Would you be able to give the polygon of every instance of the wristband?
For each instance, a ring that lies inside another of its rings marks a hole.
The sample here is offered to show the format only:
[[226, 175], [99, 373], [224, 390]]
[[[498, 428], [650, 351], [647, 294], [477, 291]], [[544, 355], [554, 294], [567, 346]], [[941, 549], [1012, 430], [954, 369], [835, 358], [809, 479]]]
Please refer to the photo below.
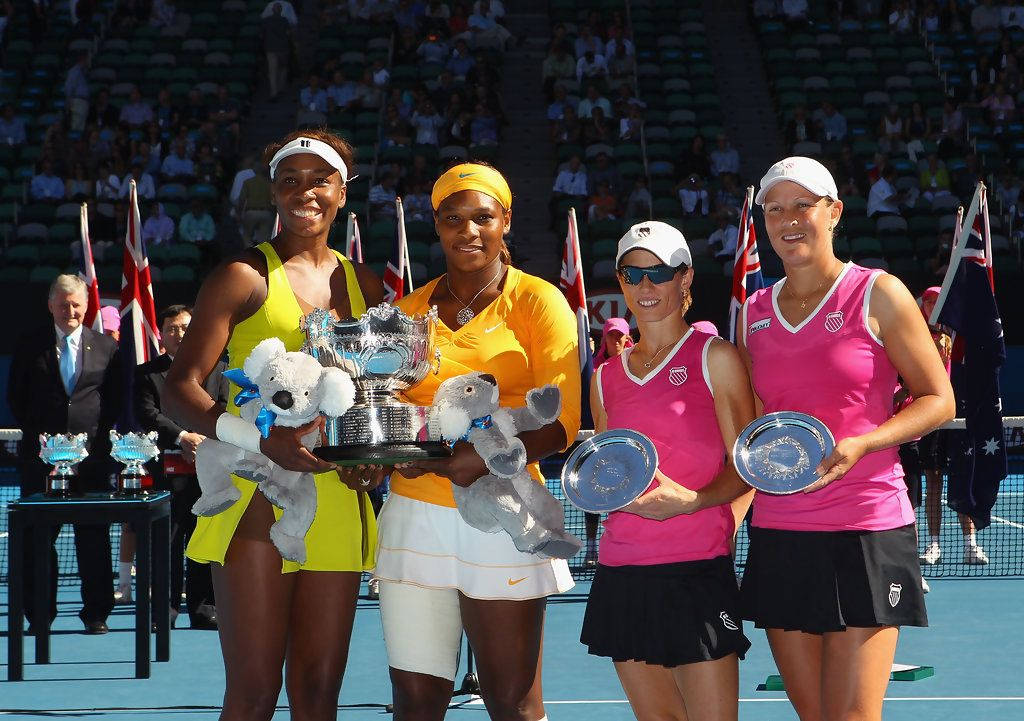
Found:
[[224, 411], [219, 417], [216, 423], [216, 433], [217, 439], [255, 453], [260, 453], [260, 443], [262, 436], [259, 430], [255, 425]]

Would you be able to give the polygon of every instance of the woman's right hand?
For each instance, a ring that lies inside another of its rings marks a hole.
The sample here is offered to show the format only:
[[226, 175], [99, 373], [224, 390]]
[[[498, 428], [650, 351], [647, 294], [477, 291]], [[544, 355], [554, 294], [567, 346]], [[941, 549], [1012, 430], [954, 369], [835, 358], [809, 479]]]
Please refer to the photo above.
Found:
[[312, 473], [322, 473], [335, 469], [334, 465], [315, 456], [302, 444], [302, 438], [314, 430], [318, 432], [324, 427], [324, 416], [319, 417], [299, 427], [272, 426], [268, 437], [261, 439], [260, 451], [272, 461], [287, 470]]

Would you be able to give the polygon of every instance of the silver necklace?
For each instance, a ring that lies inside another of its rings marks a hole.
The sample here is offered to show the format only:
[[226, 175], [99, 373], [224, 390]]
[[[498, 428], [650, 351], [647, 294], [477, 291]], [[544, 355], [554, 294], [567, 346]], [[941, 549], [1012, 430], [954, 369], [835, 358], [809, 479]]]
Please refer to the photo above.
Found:
[[643, 362], [644, 369], [650, 369], [652, 366], [654, 361], [660, 354], [663, 351], [670, 346], [673, 345], [679, 341], [679, 338], [676, 339], [664, 345], [651, 355], [648, 361]]
[[450, 285], [447, 273], [445, 276], [446, 289], [451, 296], [460, 303], [464, 307], [456, 315], [456, 320], [461, 327], [471, 321], [476, 316], [471, 306], [482, 293], [485, 290], [490, 287], [501, 274], [503, 268], [499, 263], [499, 269], [493, 278], [478, 291], [468, 303], [463, 302], [461, 298], [455, 294]]

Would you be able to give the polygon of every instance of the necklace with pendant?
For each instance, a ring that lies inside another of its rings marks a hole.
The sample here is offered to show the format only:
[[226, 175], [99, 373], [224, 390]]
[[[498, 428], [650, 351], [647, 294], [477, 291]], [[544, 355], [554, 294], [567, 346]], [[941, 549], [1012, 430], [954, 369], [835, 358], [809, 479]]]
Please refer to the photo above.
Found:
[[[800, 308], [805, 309], [809, 299], [823, 288], [829, 280], [828, 276], [826, 276], [819, 285], [813, 291], [802, 298], [799, 298], [789, 287], [788, 282], [786, 287], [789, 292], [790, 296], [799, 301]], [[834, 282], [834, 277], [831, 281]]]
[[648, 361], [643, 362], [644, 369], [650, 369], [653, 364], [655, 359], [660, 355], [662, 351], [678, 342], [680, 338], [677, 338], [659, 348], [655, 353], [651, 355]]
[[445, 276], [446, 289], [451, 296], [464, 307], [456, 314], [456, 320], [460, 326], [467, 324], [475, 317], [475, 313], [471, 307], [475, 300], [500, 277], [503, 268], [499, 263], [499, 269], [493, 278], [478, 291], [468, 303], [463, 302], [461, 298], [455, 294], [450, 285], [447, 273]]

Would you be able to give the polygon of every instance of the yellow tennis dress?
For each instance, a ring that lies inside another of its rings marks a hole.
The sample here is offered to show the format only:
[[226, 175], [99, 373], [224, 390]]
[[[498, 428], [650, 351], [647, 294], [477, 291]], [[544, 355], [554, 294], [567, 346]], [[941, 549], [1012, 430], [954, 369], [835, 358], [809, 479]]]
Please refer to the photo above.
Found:
[[[335, 471], [315, 475], [317, 494], [317, 511], [306, 537], [307, 561], [303, 564], [282, 560], [282, 572], [307, 571], [361, 571], [373, 568], [376, 525], [372, 507], [366, 494], [353, 491], [341, 482]], [[235, 326], [228, 344], [228, 368], [240, 368], [254, 347], [268, 337], [280, 337], [289, 351], [298, 351], [306, 339], [299, 325], [304, 314], [291, 288], [281, 260], [270, 243], [266, 242], [255, 247], [267, 258], [268, 295], [258, 311]], [[223, 563], [233, 535], [257, 487], [255, 483], [232, 475], [232, 480], [242, 495], [234, 505], [215, 516], [199, 518], [185, 554], [194, 561]], [[335, 251], [346, 275], [346, 283], [352, 314], [359, 317], [367, 307], [350, 261]], [[227, 410], [237, 416], [239, 411], [233, 400], [239, 388], [232, 384]], [[275, 518], [281, 518], [281, 510], [274, 507]]]

